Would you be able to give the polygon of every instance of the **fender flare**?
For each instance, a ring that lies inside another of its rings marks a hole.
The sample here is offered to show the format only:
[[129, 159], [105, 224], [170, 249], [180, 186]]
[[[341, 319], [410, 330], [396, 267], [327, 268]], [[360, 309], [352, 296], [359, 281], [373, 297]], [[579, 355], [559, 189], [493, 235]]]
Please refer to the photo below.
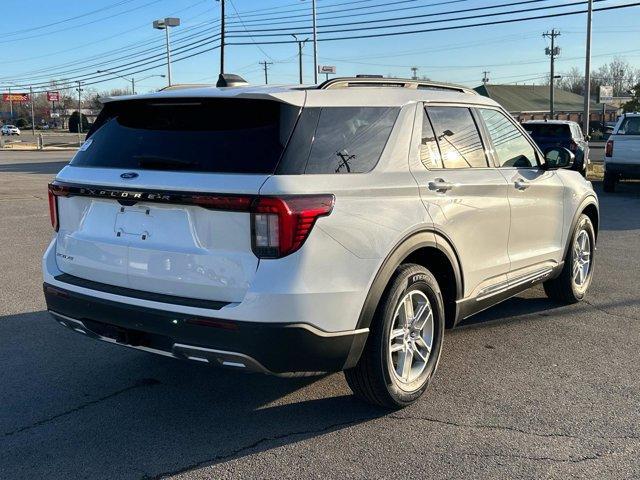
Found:
[[453, 267], [456, 286], [456, 300], [463, 297], [463, 275], [457, 252], [447, 237], [435, 229], [425, 229], [410, 233], [397, 243], [391, 252], [385, 259], [380, 267], [368, 292], [357, 323], [357, 329], [369, 328], [381, 298], [392, 276], [405, 258], [420, 248], [431, 247], [437, 249], [445, 255]]
[[563, 256], [563, 261], [567, 255], [571, 245], [571, 239], [576, 226], [580, 217], [588, 206], [592, 205], [596, 208], [597, 216], [597, 225], [598, 226], [594, 225], [595, 234], [597, 240], [600, 221], [600, 217], [599, 206], [596, 198], [592, 195], [587, 195], [581, 202], [574, 215], [569, 230], [568, 228]]

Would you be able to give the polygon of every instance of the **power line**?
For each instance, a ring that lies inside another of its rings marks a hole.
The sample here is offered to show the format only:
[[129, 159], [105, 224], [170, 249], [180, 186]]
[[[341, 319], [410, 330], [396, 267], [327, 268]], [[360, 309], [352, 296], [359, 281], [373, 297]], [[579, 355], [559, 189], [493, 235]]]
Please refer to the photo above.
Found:
[[[541, 18], [549, 18], [584, 13], [584, 11], [577, 11], [558, 13], [529, 17], [495, 21], [472, 24], [451, 26], [414, 31], [394, 32], [388, 32], [362, 36], [337, 37], [320, 39], [320, 41], [331, 41], [344, 40], [356, 38], [366, 38], [383, 37], [401, 35], [405, 35], [435, 31], [452, 30], [457, 29], [517, 22], [533, 20]], [[117, 73], [128, 72], [131, 74], [130, 70], [140, 68], [158, 60], [152, 60], [145, 63], [141, 60], [127, 64], [117, 66], [113, 69], [120, 69]], [[206, 44], [210, 39], [204, 39], [181, 47], [181, 53], [194, 50]], [[619, 5], [608, 7], [602, 7], [594, 10], [601, 11], [632, 7], [640, 5], [640, 1], [632, 4]], [[198, 55], [217, 48], [215, 45], [214, 47], [198, 52], [193, 55]], [[85, 75], [85, 80], [92, 80], [98, 78], [94, 75]], [[262, 42], [263, 44], [284, 43], [293, 43], [290, 41], [281, 41], [277, 42]], [[237, 42], [233, 45], [250, 45], [253, 43], [241, 43]], [[147, 71], [155, 67], [151, 67], [140, 71]], [[180, 58], [182, 59], [191, 58], [190, 56]], [[149, 57], [150, 60], [155, 57]], [[99, 83], [103, 80], [94, 83]], [[45, 85], [45, 83], [40, 84]]]
[[[585, 1], [581, 1], [575, 3], [567, 4], [525, 8], [526, 9], [513, 10], [502, 12], [496, 12], [442, 19], [403, 23], [394, 25], [382, 25], [376, 28], [395, 28], [440, 23], [444, 21], [450, 22], [505, 15], [512, 15], [514, 14], [568, 7], [589, 3]], [[336, 24], [330, 26], [332, 27], [342, 27], [355, 24], [370, 24], [374, 23], [394, 21], [398, 19], [383, 19], [358, 22], [351, 22], [348, 24]], [[519, 2], [502, 4], [494, 6], [482, 8], [481, 10], [538, 2], [549, 1], [547, 0], [526, 0]], [[259, 33], [253, 35], [260, 37], [273, 37], [290, 35], [287, 33]], [[430, 17], [450, 14], [450, 11], [445, 13], [437, 13], [411, 17], [400, 17], [399, 19], [403, 19], [421, 17]], [[359, 27], [355, 28], [349, 28], [350, 32], [357, 31], [370, 30], [377, 27]], [[342, 32], [345, 30], [341, 28], [336, 30], [321, 30], [320, 33], [326, 34]], [[243, 38], [247, 35], [229, 35], [229, 38]], [[304, 34], [309, 32], [306, 31], [302, 32], [296, 31], [295, 33]], [[593, 0], [597, 2], [603, 2], [609, 0]], [[478, 8], [474, 8], [469, 11], [478, 10]], [[292, 30], [288, 29], [289, 33]]]
[[[322, 42], [376, 38], [406, 35], [411, 35], [424, 33], [454, 30], [484, 26], [489, 26], [535, 20], [568, 16], [586, 13], [586, 10], [576, 10], [576, 11], [556, 13], [504, 20], [500, 20], [453, 26], [426, 29], [414, 30], [399, 32], [391, 32], [372, 34], [335, 37], [325, 37], [318, 40]], [[606, 11], [632, 7], [640, 6], [640, 2], [634, 2], [636, 3], [611, 6], [607, 7], [594, 8], [594, 11]], [[284, 44], [293, 42], [281, 40], [282, 41], [264, 41], [260, 44]], [[233, 42], [228, 45], [247, 45], [250, 43], [244, 42]]]

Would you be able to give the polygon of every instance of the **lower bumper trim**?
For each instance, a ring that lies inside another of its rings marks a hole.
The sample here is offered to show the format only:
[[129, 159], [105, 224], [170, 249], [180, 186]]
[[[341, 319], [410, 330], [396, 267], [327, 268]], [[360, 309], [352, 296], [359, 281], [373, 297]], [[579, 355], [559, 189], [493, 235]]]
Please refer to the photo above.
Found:
[[72, 330], [95, 339], [169, 357], [194, 361], [251, 372], [259, 372], [282, 376], [304, 376], [337, 371], [352, 367], [359, 357], [368, 336], [368, 329], [340, 332], [325, 332], [305, 323], [272, 323], [239, 321], [211, 318], [211, 322], [192, 322], [193, 316], [186, 314], [148, 308], [104, 299], [45, 284], [44, 291], [48, 310], [60, 324]]

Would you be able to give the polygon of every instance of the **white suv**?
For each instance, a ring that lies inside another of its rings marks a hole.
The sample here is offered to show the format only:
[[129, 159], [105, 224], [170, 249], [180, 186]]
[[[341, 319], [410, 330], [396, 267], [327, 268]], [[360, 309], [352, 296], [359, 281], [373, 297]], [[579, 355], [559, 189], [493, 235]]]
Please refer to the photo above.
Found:
[[551, 148], [544, 156], [520, 126], [498, 104], [461, 87], [394, 79], [351, 78], [333, 79], [317, 87], [253, 87], [180, 89], [108, 100], [80, 150], [49, 187], [51, 220], [56, 233], [43, 258], [44, 290], [49, 310], [60, 324], [94, 338], [176, 358], [280, 375], [301, 375], [344, 370], [349, 384], [359, 397], [388, 408], [409, 405], [423, 393], [438, 364], [445, 328], [542, 281], [549, 297], [568, 303], [581, 301], [591, 281], [598, 222], [598, 201], [590, 183], [570, 169], [573, 156], [567, 149]]

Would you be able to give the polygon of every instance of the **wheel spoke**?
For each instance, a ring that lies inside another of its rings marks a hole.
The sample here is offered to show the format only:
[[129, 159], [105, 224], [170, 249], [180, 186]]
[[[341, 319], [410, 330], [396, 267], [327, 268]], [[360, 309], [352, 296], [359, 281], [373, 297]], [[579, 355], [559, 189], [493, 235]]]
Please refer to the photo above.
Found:
[[[429, 306], [426, 303], [421, 310], [421, 313], [417, 317], [413, 324], [413, 327], [415, 330], [422, 331], [427, 321], [431, 319], [433, 315], [433, 311], [429, 308], [428, 314], [424, 315], [425, 311]], [[422, 320], [421, 317], [425, 317]]]
[[393, 339], [400, 337], [402, 337], [404, 334], [404, 329], [400, 328], [401, 329], [394, 329], [391, 331], [390, 338]]
[[390, 352], [394, 353], [400, 351], [404, 349], [404, 343], [400, 342], [402, 343], [395, 343], [390, 346]]
[[413, 359], [413, 353], [411, 349], [405, 349], [400, 356], [398, 363], [398, 374], [404, 381], [408, 381], [410, 376]]
[[413, 302], [411, 296], [412, 295], [407, 295], [404, 300], [405, 325], [405, 326], [409, 326], [413, 320], [414, 319], [414, 315]]

